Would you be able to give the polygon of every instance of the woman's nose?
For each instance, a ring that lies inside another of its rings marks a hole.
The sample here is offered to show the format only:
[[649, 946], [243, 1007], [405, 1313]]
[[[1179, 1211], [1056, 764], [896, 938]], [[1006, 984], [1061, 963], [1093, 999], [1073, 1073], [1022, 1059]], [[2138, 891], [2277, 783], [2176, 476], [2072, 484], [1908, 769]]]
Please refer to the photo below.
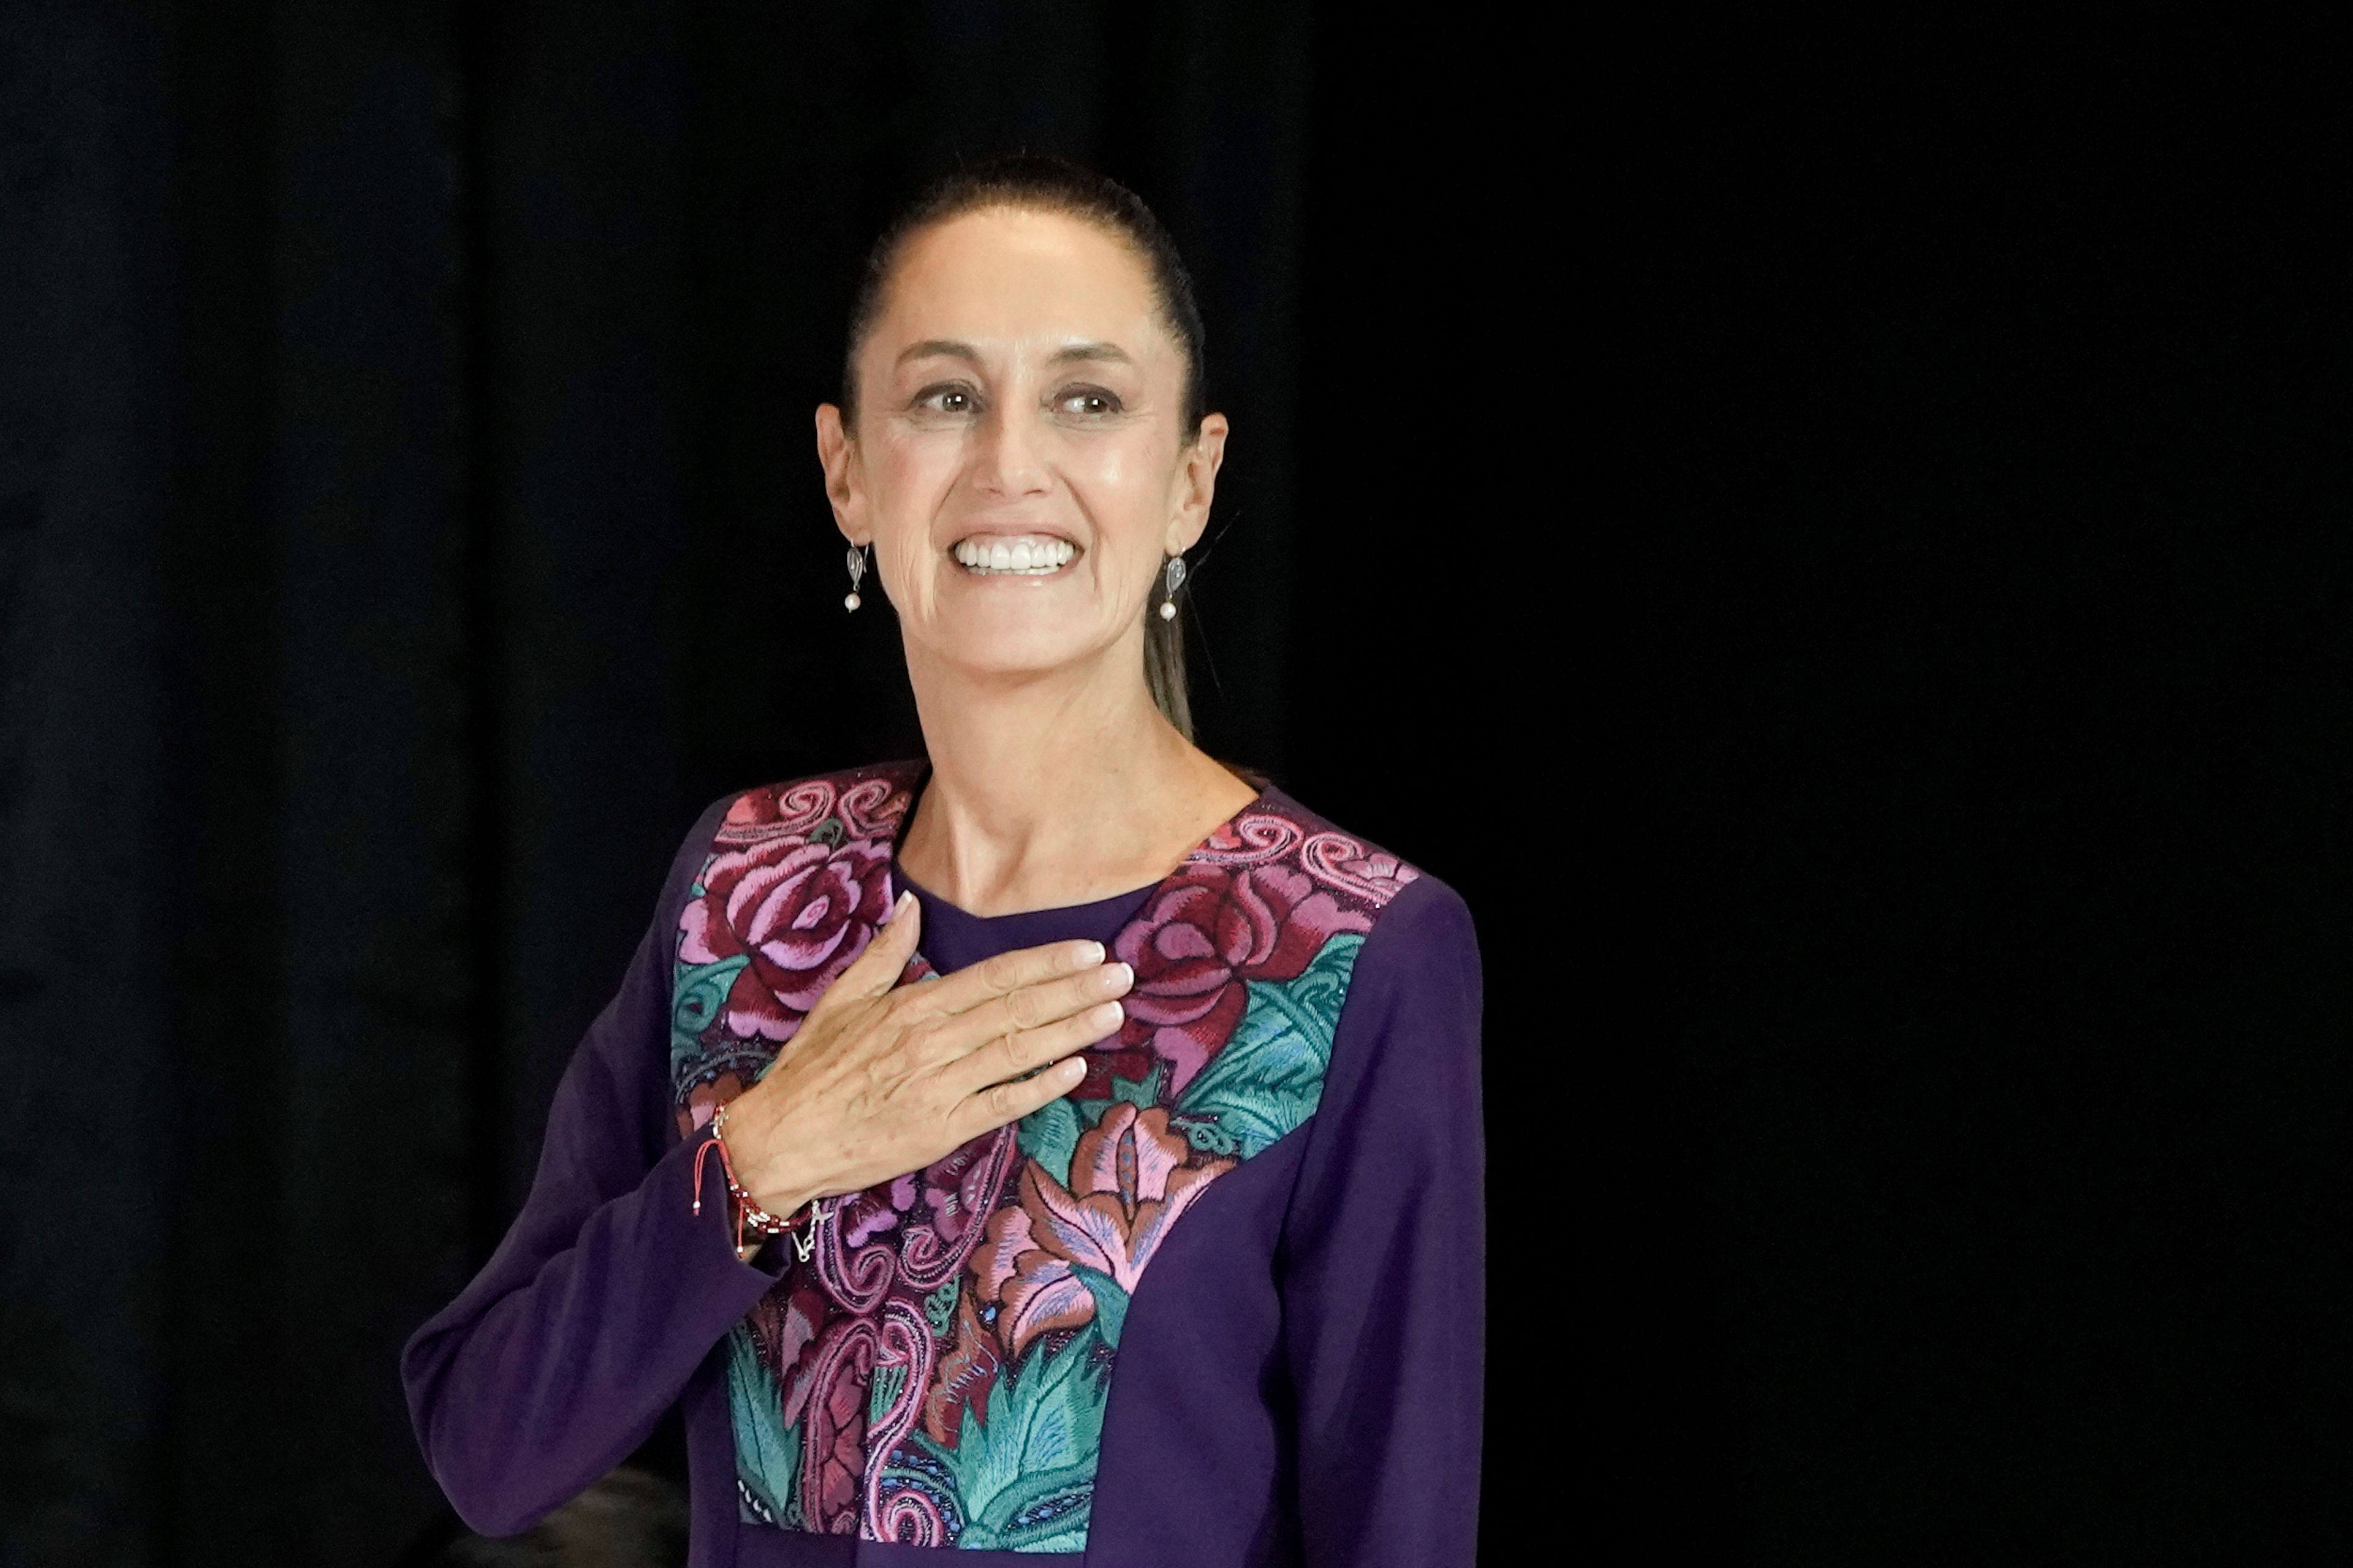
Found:
[[992, 494], [1009, 498], [1039, 493], [1049, 487], [1031, 418], [1017, 406], [1000, 406], [985, 416], [978, 431], [980, 446], [974, 477], [982, 489]]

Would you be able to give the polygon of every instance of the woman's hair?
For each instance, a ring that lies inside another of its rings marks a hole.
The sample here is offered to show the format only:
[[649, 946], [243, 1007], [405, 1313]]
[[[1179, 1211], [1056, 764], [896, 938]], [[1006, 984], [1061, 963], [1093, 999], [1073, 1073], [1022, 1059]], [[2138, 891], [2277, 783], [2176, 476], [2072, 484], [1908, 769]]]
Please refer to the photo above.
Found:
[[[1124, 238], [1146, 265], [1164, 324], [1179, 343], [1187, 361], [1181, 405], [1186, 441], [1196, 440], [1206, 412], [1205, 332], [1190, 277], [1166, 229], [1143, 200], [1120, 184], [1073, 161], [1054, 155], [1017, 153], [997, 156], [959, 168], [930, 184], [895, 215], [872, 245], [857, 280], [849, 313], [839, 402], [845, 425], [855, 429], [858, 355], [882, 309], [890, 278], [908, 240], [935, 225], [976, 210], [1005, 207], [1063, 215], [1094, 224]], [[1161, 619], [1155, 596], [1146, 604], [1145, 675], [1154, 700], [1172, 724], [1190, 741], [1193, 731], [1187, 685], [1181, 618]]]

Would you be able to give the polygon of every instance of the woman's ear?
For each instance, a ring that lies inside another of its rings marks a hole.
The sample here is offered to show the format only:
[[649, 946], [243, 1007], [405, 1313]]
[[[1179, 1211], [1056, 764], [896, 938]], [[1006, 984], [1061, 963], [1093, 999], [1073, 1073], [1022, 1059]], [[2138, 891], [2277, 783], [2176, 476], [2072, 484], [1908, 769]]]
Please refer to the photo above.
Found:
[[821, 404], [815, 412], [818, 453], [824, 474], [826, 491], [835, 515], [838, 528], [851, 544], [862, 546], [870, 542], [861, 478], [858, 471], [856, 447], [844, 424], [839, 407], [830, 404]]
[[1205, 416], [1194, 442], [1180, 453], [1176, 489], [1176, 505], [1165, 542], [1165, 552], [1178, 555], [1197, 542], [1206, 527], [1229, 431], [1229, 422], [1221, 413]]

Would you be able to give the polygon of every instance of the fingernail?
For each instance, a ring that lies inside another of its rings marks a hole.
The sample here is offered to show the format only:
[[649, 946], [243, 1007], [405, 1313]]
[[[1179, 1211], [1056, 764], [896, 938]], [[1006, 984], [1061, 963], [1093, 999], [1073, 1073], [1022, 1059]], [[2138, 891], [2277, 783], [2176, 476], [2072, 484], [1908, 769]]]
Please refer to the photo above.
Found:
[[1074, 1058], [1066, 1060], [1058, 1067], [1057, 1071], [1060, 1077], [1074, 1083], [1084, 1077], [1085, 1070], [1085, 1062]]
[[1106, 966], [1099, 972], [1101, 988], [1115, 992], [1124, 990], [1132, 984], [1134, 973], [1133, 967], [1124, 962]]
[[1118, 1026], [1124, 1019], [1124, 1009], [1119, 1002], [1113, 1001], [1100, 1004], [1088, 1014], [1088, 1025], [1107, 1030]]
[[1081, 968], [1101, 963], [1105, 956], [1104, 946], [1099, 942], [1088, 941], [1080, 951], [1079, 961]]

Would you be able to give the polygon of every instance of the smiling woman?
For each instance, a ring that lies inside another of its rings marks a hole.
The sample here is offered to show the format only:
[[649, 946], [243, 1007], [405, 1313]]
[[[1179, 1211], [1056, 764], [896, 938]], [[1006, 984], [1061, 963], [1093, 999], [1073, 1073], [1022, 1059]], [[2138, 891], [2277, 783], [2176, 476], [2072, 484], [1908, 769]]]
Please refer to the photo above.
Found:
[[532, 1197], [491, 1265], [411, 1342], [404, 1367], [418, 1436], [444, 1489], [477, 1529], [521, 1530], [627, 1455], [673, 1402], [688, 1426], [695, 1564], [1014, 1563], [1043, 1552], [1124, 1564], [1465, 1564], [1472, 1557], [1479, 1454], [1482, 1237], [1478, 1092], [1479, 964], [1468, 912], [1454, 891], [1192, 744], [1170, 603], [1208, 514], [1229, 427], [1201, 405], [1202, 331], [1184, 270], [1160, 226], [1133, 195], [1075, 164], [1019, 157], [964, 171], [924, 195], [879, 241], [849, 326], [841, 402], [817, 410], [818, 455], [857, 584], [868, 551], [897, 619], [929, 756], [755, 788], [715, 802], [685, 837], [646, 941], [559, 1090]]
[[[1119, 568], [1147, 595], [1159, 586], [1161, 614], [1142, 626], [1147, 689], [1179, 734], [1191, 738], [1180, 633], [1172, 611], [1185, 557], [1204, 527], [1229, 426], [1204, 405], [1204, 331], [1187, 273], [1162, 226], [1134, 195], [1075, 165], [1043, 158], [1003, 160], [941, 183], [878, 240], [851, 312], [840, 406], [818, 411], [818, 445], [845, 533], [861, 547], [872, 534], [862, 481], [922, 484], [969, 461], [976, 437], [999, 445], [990, 460], [1013, 467], [971, 498], [965, 538], [948, 542], [949, 553], [972, 574], [1061, 575], [1037, 570], [1041, 549], [1076, 560], [1087, 552], [1082, 521], [1111, 531], [1110, 552], [1084, 569], [1096, 584]], [[1068, 484], [1054, 505], [1032, 487], [1049, 464]], [[880, 443], [887, 471], [848, 463]], [[1012, 557], [1027, 542], [1032, 562], [1026, 571]], [[870, 386], [881, 405], [861, 420]], [[976, 336], [950, 322], [993, 329]], [[909, 546], [927, 555], [930, 537]]]

